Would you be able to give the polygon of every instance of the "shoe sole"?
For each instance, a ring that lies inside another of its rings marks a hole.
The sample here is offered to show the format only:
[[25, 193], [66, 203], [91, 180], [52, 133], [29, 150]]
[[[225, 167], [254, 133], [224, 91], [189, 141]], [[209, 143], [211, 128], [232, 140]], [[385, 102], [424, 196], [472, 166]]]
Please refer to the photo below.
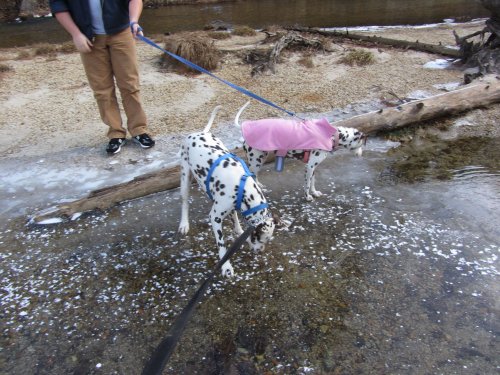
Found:
[[121, 145], [120, 148], [119, 148], [115, 151], [107, 151], [107, 154], [110, 155], [114, 155], [120, 152], [121, 150]]
[[133, 138], [133, 141], [138, 144], [143, 148], [146, 149], [151, 148], [154, 146], [154, 142], [152, 145], [148, 146], [146, 146], [139, 142], [137, 139]]
[[123, 141], [119, 146], [117, 150], [115, 151], [109, 151], [107, 150], [105, 151], [109, 154], [107, 155], [114, 155], [120, 152], [122, 147], [126, 142], [127, 141]]

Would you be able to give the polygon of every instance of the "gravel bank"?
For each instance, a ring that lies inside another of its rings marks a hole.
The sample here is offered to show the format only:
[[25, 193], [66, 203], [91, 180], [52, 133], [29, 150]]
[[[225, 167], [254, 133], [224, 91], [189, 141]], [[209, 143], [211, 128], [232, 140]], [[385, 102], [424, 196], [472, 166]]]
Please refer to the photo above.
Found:
[[[442, 92], [436, 85], [462, 81], [461, 69], [426, 69], [423, 64], [441, 57], [424, 53], [386, 48], [368, 48], [375, 55], [375, 63], [364, 67], [350, 66], [339, 63], [340, 58], [357, 46], [347, 42], [333, 45], [333, 52], [318, 53], [313, 56], [313, 68], [300, 65], [301, 53], [286, 52], [275, 73], [251, 77], [251, 66], [241, 60], [242, 51], [258, 44], [266, 37], [262, 32], [255, 37], [235, 37], [215, 43], [225, 51], [221, 66], [215, 73], [219, 76], [244, 87], [294, 112], [303, 113], [327, 112], [337, 108], [343, 108], [352, 103], [375, 100], [394, 99], [394, 95], [403, 98], [421, 90], [429, 95]], [[0, 51], [0, 63], [13, 69], [2, 75], [0, 89], [0, 130], [4, 136], [0, 141], [0, 158], [46, 155], [73, 148], [104, 147], [106, 128], [101, 122], [77, 53], [65, 54], [50, 57], [40, 56], [29, 59], [19, 59], [18, 55], [30, 49], [9, 49]], [[159, 52], [147, 45], [138, 43], [142, 85], [142, 94], [152, 133], [161, 143], [162, 137], [175, 133], [189, 132], [203, 127], [213, 107], [221, 103], [224, 109], [218, 123], [230, 122], [239, 108], [248, 98], [208, 76], [200, 75], [188, 77], [162, 71], [158, 66]], [[375, 33], [388, 37], [414, 39], [429, 43], [453, 44], [452, 29], [462, 35], [481, 28], [483, 23], [446, 24], [420, 29], [395, 28]], [[276, 111], [255, 102], [245, 114], [250, 118], [282, 115]]]

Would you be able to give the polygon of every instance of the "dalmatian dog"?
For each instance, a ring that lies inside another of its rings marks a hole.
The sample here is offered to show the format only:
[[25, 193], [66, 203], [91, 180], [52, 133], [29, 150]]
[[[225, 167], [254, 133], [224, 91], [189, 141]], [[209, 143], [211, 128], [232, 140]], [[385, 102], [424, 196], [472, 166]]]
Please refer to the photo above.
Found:
[[[334, 128], [326, 119], [312, 120], [301, 122], [295, 120], [267, 119], [252, 121], [245, 121], [240, 125], [239, 118], [244, 110], [251, 102], [247, 102], [238, 112], [235, 118], [235, 125], [241, 129], [244, 138], [243, 147], [246, 154], [250, 169], [256, 176], [265, 162], [269, 152], [274, 151], [277, 156], [281, 155], [288, 158], [300, 159], [306, 162], [305, 181], [304, 191], [306, 200], [311, 201], [316, 197], [322, 196], [321, 192], [316, 189], [314, 172], [318, 165], [333, 151], [339, 147], [354, 151], [357, 156], [361, 156], [363, 148], [368, 137], [358, 129], [343, 127]], [[302, 140], [291, 140], [296, 136], [302, 134]], [[292, 148], [297, 145], [303, 146], [299, 148]], [[270, 139], [264, 139], [268, 135]]]
[[[180, 155], [181, 175], [180, 187], [182, 200], [182, 210], [180, 223], [178, 231], [182, 234], [187, 234], [189, 230], [188, 210], [189, 206], [190, 174], [192, 173], [200, 186], [213, 202], [209, 216], [219, 251], [220, 260], [225, 254], [226, 250], [222, 228], [224, 218], [229, 215], [232, 221], [235, 235], [239, 235], [243, 232], [238, 219], [237, 210], [241, 213], [247, 222], [255, 228], [248, 241], [251, 247], [255, 252], [262, 251], [267, 243], [272, 237], [276, 222], [271, 216], [266, 199], [263, 193], [245, 163], [235, 155], [231, 154], [221, 141], [209, 132], [217, 112], [221, 106], [214, 109], [207, 125], [202, 132], [193, 133], [187, 136], [181, 147]], [[234, 269], [228, 260], [222, 267], [223, 276], [230, 277], [234, 275]]]

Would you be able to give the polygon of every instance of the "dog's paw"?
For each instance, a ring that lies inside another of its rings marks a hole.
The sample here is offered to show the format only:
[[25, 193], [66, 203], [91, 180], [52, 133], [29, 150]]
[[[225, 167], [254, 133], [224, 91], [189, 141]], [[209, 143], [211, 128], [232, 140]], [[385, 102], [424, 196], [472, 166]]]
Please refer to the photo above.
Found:
[[314, 197], [312, 195], [308, 194], [306, 194], [305, 197], [306, 201], [309, 201], [310, 202], [314, 200]]
[[317, 198], [318, 197], [324, 196], [322, 195], [324, 194], [319, 191], [314, 191], [313, 190], [312, 195]]
[[187, 223], [182, 223], [179, 225], [178, 232], [184, 235], [188, 233], [189, 231], [189, 224]]
[[222, 276], [230, 278], [234, 276], [234, 270], [232, 266], [229, 262], [225, 262], [222, 266]]

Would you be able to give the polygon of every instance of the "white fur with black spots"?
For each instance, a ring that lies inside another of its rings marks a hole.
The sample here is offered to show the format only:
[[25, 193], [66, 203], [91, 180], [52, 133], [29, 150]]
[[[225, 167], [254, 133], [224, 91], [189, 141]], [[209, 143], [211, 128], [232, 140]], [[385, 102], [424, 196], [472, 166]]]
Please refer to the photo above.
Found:
[[[181, 147], [180, 151], [182, 212], [179, 228], [180, 233], [187, 234], [189, 230], [189, 219], [188, 214], [189, 206], [190, 174], [192, 173], [200, 186], [206, 192], [205, 181], [213, 163], [220, 157], [230, 153], [221, 141], [209, 132], [219, 107], [216, 106], [204, 131], [188, 135]], [[229, 215], [232, 221], [235, 235], [239, 236], [243, 231], [240, 225], [235, 207], [238, 191], [242, 176], [247, 173], [240, 162], [231, 157], [221, 161], [219, 165], [213, 170], [208, 184], [210, 194], [214, 200], [209, 216], [219, 251], [219, 259], [225, 255], [226, 249], [222, 227], [224, 218]], [[248, 241], [253, 251], [262, 251], [267, 243], [272, 237], [276, 222], [271, 215], [267, 207], [247, 215], [246, 220], [255, 228]], [[245, 183], [243, 195], [241, 201], [241, 212], [258, 206], [268, 204], [261, 189], [253, 178], [248, 178]], [[228, 260], [222, 267], [222, 275], [229, 277], [234, 276], [234, 269]]]

